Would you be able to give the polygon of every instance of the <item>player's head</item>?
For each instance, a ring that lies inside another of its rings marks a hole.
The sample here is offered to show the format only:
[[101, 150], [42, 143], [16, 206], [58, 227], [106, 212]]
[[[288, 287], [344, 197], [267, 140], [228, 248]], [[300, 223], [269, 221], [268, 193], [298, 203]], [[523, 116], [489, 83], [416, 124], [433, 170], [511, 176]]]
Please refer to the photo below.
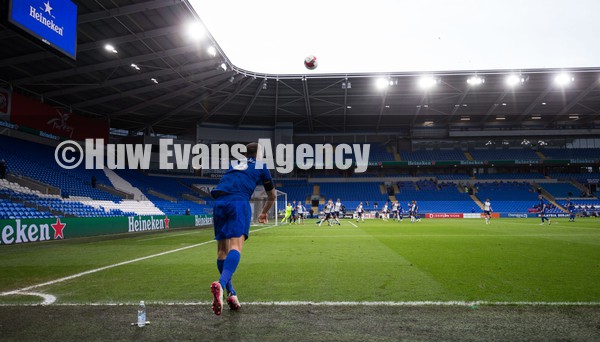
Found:
[[491, 200], [488, 198], [486, 198], [486, 201], [489, 202]]
[[542, 195], [540, 195], [537, 197], [541, 200], [543, 198]]
[[337, 198], [337, 202], [340, 202], [340, 198]]
[[245, 156], [248, 157], [256, 157], [258, 149], [258, 143], [254, 142], [253, 142], [246, 145], [246, 152]]

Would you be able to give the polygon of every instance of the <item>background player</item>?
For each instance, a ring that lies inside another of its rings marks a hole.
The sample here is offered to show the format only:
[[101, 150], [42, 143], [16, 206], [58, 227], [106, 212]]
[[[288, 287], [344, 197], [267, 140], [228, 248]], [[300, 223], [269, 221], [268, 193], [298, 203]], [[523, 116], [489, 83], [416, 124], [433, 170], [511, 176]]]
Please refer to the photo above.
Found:
[[392, 218], [394, 221], [398, 221], [400, 220], [398, 214], [399, 205], [398, 201], [396, 201], [392, 203], [392, 208], [391, 210], [392, 214]]
[[420, 218], [418, 212], [418, 206], [416, 201], [414, 200], [413, 200], [411, 205], [410, 206], [410, 212], [409, 210], [410, 215], [411, 223], [418, 222], [420, 222]]
[[484, 215], [486, 224], [489, 224], [490, 222], [492, 209], [491, 204], [489, 198], [487, 198], [484, 204]]
[[319, 227], [326, 219], [328, 222], [328, 226], [331, 226], [331, 219], [334, 207], [332, 199], [329, 199], [324, 209], [324, 215], [320, 221], [318, 223]]
[[551, 220], [547, 217], [546, 216], [548, 208], [548, 206], [545, 200], [542, 195], [539, 195], [539, 200], [538, 207], [540, 211], [540, 215], [541, 221], [540, 225], [542, 225], [544, 224], [544, 220], [547, 220], [549, 225], [551, 224]]
[[288, 202], [288, 203], [285, 209], [285, 215], [283, 219], [282, 219], [280, 223], [282, 224], [288, 221], [290, 218], [292, 214], [292, 204]]
[[257, 185], [261, 183], [264, 187], [268, 197], [258, 217], [258, 223], [267, 223], [267, 215], [275, 200], [275, 190], [269, 170], [265, 166], [257, 170], [255, 158], [258, 147], [258, 143], [249, 143], [247, 147], [246, 160], [230, 167], [228, 171], [224, 174], [217, 186], [211, 192], [211, 196], [215, 199], [213, 210], [214, 229], [218, 252], [217, 265], [220, 275], [219, 280], [211, 283], [211, 291], [213, 295], [212, 311], [217, 315], [222, 314], [224, 289], [227, 289], [227, 302], [231, 310], [238, 310], [240, 305], [232, 283], [232, 277], [240, 261], [243, 244], [248, 237], [252, 214], [250, 203], [250, 199]]
[[566, 207], [569, 213], [569, 222], [575, 222], [575, 204], [570, 200], [572, 199], [568, 198], [567, 201]]
[[333, 218], [339, 226], [340, 225], [341, 225], [339, 218], [341, 210], [342, 204], [340, 200], [340, 198], [339, 197], [334, 205], [334, 211]]
[[302, 224], [304, 224], [304, 217], [306, 212], [306, 208], [303, 205], [301, 201], [298, 201], [297, 204], [296, 212], [298, 217], [298, 222]]
[[389, 215], [388, 212], [388, 204], [386, 201], [382, 209], [382, 217], [383, 221], [387, 221]]
[[364, 222], [364, 215], [363, 217], [364, 211], [363, 204], [361, 201], [356, 209], [356, 211], [357, 217], [356, 222], [360, 222], [359, 221], [360, 218], [361, 222]]

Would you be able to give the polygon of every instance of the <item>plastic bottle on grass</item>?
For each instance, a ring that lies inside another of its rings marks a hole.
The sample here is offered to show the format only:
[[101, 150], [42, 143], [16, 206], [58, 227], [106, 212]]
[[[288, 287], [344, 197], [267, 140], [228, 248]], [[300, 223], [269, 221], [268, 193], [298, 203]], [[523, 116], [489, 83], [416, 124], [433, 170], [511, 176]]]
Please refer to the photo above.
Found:
[[146, 324], [146, 309], [145, 302], [142, 300], [139, 305], [138, 309], [137, 320], [137, 326], [140, 327], [144, 327]]

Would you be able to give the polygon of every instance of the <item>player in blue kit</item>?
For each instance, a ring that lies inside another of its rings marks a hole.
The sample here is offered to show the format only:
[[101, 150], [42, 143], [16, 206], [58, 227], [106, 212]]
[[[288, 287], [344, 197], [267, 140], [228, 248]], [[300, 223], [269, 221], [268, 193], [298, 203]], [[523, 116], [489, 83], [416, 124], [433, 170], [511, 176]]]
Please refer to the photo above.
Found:
[[274, 203], [275, 191], [272, 179], [269, 171], [264, 164], [262, 168], [257, 168], [255, 157], [258, 149], [258, 143], [251, 143], [247, 145], [246, 160], [235, 162], [223, 176], [218, 184], [211, 192], [211, 196], [215, 199], [213, 213], [214, 232], [218, 251], [217, 266], [221, 276], [218, 281], [211, 283], [211, 291], [214, 297], [212, 307], [213, 312], [217, 315], [222, 313], [224, 289], [227, 289], [227, 302], [231, 310], [238, 310], [240, 306], [236, 292], [232, 284], [232, 277], [240, 261], [243, 244], [248, 237], [252, 214], [249, 201], [257, 185], [262, 184], [268, 196], [267, 200], [264, 205], [258, 218], [258, 223], [267, 223], [267, 213]]
[[548, 211], [548, 206], [542, 195], [539, 195], [539, 202], [538, 206], [540, 213], [541, 222], [540, 225], [542, 225], [544, 224], [544, 220], [547, 220], [549, 225], [551, 224], [551, 220], [547, 217], [546, 218], [547, 209]]
[[569, 213], [569, 222], [575, 222], [575, 204], [569, 199], [567, 199], [567, 202], [566, 207]]

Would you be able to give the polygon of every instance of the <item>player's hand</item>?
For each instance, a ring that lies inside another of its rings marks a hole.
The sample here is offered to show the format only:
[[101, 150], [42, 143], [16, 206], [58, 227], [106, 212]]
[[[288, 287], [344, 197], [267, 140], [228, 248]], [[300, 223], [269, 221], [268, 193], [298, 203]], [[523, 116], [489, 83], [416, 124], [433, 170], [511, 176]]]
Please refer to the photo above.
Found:
[[268, 223], [268, 219], [267, 214], [263, 213], [259, 214], [258, 218], [258, 222], [262, 224], [264, 224]]

